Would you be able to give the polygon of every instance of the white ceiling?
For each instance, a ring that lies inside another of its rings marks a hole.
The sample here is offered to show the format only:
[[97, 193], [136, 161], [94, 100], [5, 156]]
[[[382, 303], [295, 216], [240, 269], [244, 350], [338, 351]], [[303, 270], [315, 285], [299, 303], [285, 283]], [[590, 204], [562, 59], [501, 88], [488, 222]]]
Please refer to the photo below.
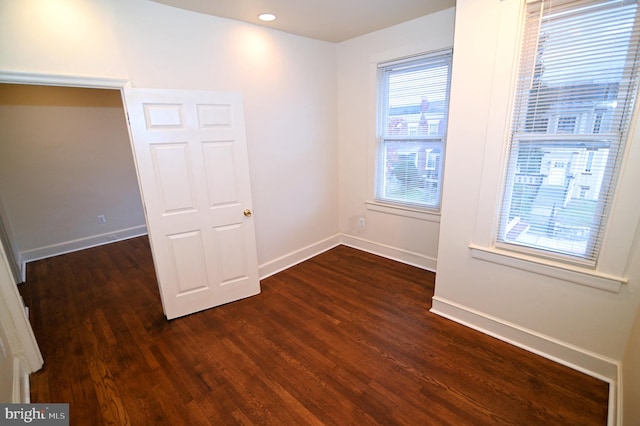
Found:
[[[455, 0], [151, 0], [156, 2], [201, 13], [248, 22], [311, 38], [333, 42], [339, 42], [455, 6]], [[275, 14], [278, 18], [269, 24], [259, 21], [257, 15], [266, 12]]]

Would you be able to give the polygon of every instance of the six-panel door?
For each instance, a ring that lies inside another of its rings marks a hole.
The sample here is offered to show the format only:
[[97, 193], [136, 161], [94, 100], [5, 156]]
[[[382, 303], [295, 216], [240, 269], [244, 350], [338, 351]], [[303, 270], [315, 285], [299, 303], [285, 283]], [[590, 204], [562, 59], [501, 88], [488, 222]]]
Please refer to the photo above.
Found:
[[258, 275], [253, 219], [249, 213], [252, 209], [244, 121], [241, 96], [235, 93], [141, 89], [125, 89], [125, 96], [137, 169], [147, 220], [148, 229], [165, 315], [170, 319], [258, 294], [260, 290]]

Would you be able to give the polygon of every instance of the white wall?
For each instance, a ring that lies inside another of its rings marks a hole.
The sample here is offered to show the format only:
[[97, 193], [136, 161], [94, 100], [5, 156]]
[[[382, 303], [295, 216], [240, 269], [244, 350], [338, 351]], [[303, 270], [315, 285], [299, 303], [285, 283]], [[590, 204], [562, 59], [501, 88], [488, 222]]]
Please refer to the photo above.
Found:
[[63, 0], [52, 3], [35, 0], [0, 0], [0, 70], [127, 79], [136, 87], [237, 91], [243, 94], [256, 229], [258, 259], [264, 274], [298, 260], [300, 248], [311, 246], [313, 250], [321, 241], [337, 239], [338, 221], [338, 197], [336, 85], [336, 57], [334, 44], [317, 41], [230, 20], [193, 13], [142, 0]]
[[640, 404], [637, 403], [640, 401], [640, 310], [638, 310], [627, 349], [624, 356], [623, 369], [624, 401], [623, 405], [624, 409], [624, 425], [635, 425], [640, 424]]
[[[376, 64], [412, 55], [451, 48], [453, 43], [454, 8], [362, 36], [338, 44], [338, 96], [340, 180], [340, 227], [344, 243], [433, 270], [436, 266], [439, 225], [439, 215], [411, 214], [398, 209], [371, 210], [366, 203], [373, 200], [373, 179], [375, 155], [375, 128]], [[365, 227], [360, 227], [359, 218], [365, 218]]]
[[[621, 375], [624, 393], [623, 394], [623, 420], [622, 425], [640, 425], [640, 320], [640, 306], [636, 312], [634, 321], [631, 328], [630, 337], [625, 350], [622, 366], [622, 373]], [[629, 269], [629, 276], [640, 277], [640, 242], [640, 227], [638, 227], [635, 238], [634, 253], [632, 257], [634, 262]]]
[[[628, 278], [628, 283], [608, 291], [550, 276], [552, 271], [528, 261], [520, 262], [513, 267], [494, 263], [499, 258], [489, 256], [490, 261], [473, 258], [470, 244], [492, 253], [491, 241], [497, 212], [509, 122], [508, 115], [516, 50], [522, 1], [516, 0], [488, 2], [481, 0], [459, 0], [456, 9], [456, 25], [449, 133], [445, 166], [444, 189], [434, 310], [451, 317], [601, 376], [614, 380], [631, 331], [631, 326], [639, 304], [640, 272], [634, 265], [640, 264], [640, 251], [630, 252], [638, 224], [637, 191], [631, 187], [639, 181], [640, 141], [638, 131], [632, 136], [628, 158], [619, 183], [620, 192], [613, 209], [611, 225], [602, 252], [602, 261], [592, 273], [596, 278]], [[589, 274], [577, 273], [578, 280], [592, 278]], [[532, 266], [532, 272], [521, 269]]]
[[[146, 228], [120, 92], [116, 90], [108, 90], [0, 84], [0, 164], [0, 190], [5, 208], [0, 213], [10, 231], [12, 245], [20, 263], [122, 238], [146, 233]], [[97, 215], [105, 215], [107, 223], [99, 224]]]

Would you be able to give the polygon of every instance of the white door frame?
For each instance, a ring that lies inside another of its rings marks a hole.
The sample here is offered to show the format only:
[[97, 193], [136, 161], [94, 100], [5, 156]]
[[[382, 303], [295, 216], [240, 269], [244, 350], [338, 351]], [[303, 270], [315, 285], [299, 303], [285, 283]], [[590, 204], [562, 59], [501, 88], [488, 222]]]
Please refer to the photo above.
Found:
[[51, 74], [29, 73], [6, 71], [0, 70], [0, 83], [55, 86], [89, 88], [116, 89], [121, 91], [125, 87], [130, 87], [130, 82], [126, 79], [100, 78], [96, 77], [78, 76]]
[[[32, 373], [40, 369], [43, 364], [43, 359], [24, 308], [22, 299], [17, 289], [17, 283], [10, 279], [0, 279], [0, 293], [4, 296], [9, 309], [8, 313], [15, 327], [14, 331], [19, 342], [19, 348], [12, 348], [13, 350], [20, 349], [18, 355], [26, 361], [26, 374]], [[72, 76], [51, 74], [25, 73], [0, 70], [0, 83], [56, 86], [86, 88], [113, 89], [120, 91], [123, 104], [123, 113], [126, 114], [126, 106], [124, 96], [124, 87], [130, 87], [130, 80], [122, 79], [102, 78], [79, 76]], [[5, 261], [4, 256], [0, 256], [0, 261]], [[4, 252], [0, 247], [0, 253]]]

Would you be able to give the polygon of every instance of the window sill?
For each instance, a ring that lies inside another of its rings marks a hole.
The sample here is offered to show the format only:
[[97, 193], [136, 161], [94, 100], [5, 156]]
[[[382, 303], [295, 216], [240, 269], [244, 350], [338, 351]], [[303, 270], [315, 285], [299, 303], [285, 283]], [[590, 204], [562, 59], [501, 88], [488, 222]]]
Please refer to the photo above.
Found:
[[418, 208], [413, 208], [405, 206], [395, 205], [371, 201], [366, 201], [365, 206], [368, 211], [374, 211], [389, 214], [421, 220], [438, 223], [440, 222], [440, 212], [423, 210]]
[[493, 248], [477, 246], [473, 244], [469, 246], [472, 258], [538, 274], [549, 277], [613, 293], [619, 293], [623, 284], [627, 284], [628, 280], [625, 278], [605, 274], [571, 265], [566, 265], [524, 255], [517, 253], [509, 252]]

